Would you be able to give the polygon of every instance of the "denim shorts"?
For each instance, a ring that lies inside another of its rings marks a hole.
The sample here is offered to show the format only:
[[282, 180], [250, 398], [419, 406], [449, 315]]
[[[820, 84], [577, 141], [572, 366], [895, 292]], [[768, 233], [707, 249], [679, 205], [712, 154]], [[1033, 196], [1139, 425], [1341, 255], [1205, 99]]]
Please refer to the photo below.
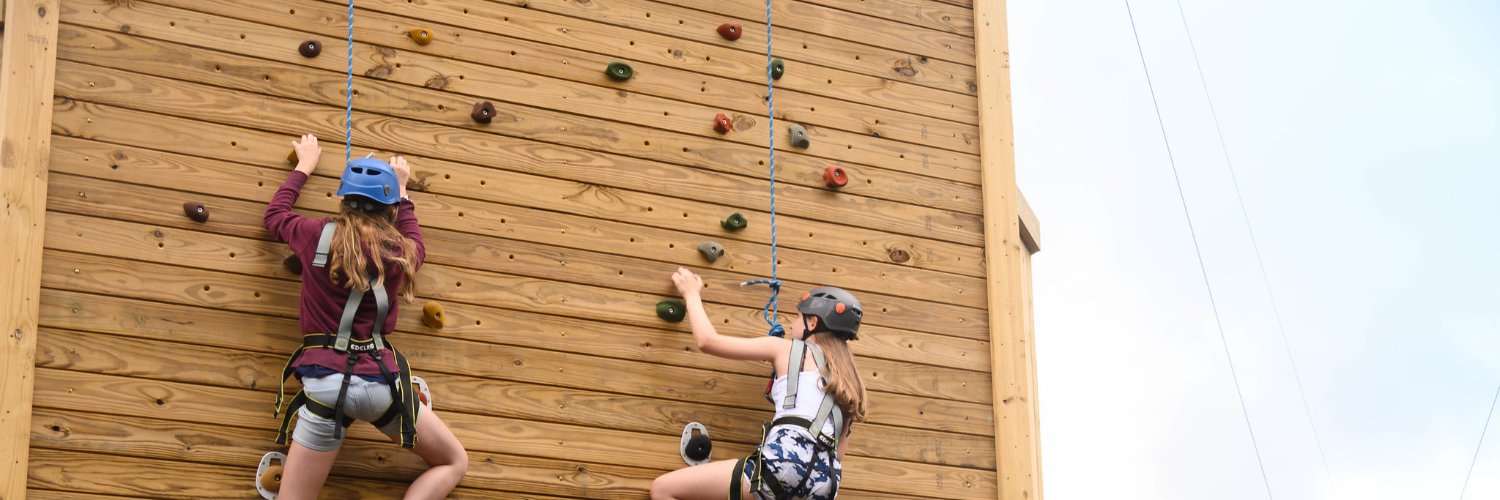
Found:
[[[351, 376], [343, 411], [346, 419], [371, 422], [381, 417], [393, 402], [391, 386], [383, 382], [370, 381], [357, 376]], [[307, 406], [298, 411], [298, 420], [292, 435], [294, 441], [314, 451], [333, 451], [339, 449], [343, 439], [335, 437], [336, 424], [333, 420], [316, 415]], [[335, 405], [343, 379], [343, 374], [334, 374], [321, 377], [302, 379], [303, 391], [312, 400], [330, 407]], [[400, 430], [400, 419], [396, 418], [378, 430], [395, 440]]]

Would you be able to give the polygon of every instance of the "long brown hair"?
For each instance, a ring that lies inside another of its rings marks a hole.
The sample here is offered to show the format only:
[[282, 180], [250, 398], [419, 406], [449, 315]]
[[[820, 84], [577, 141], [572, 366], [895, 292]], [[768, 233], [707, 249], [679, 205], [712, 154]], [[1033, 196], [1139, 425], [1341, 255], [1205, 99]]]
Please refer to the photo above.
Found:
[[[335, 283], [344, 283], [356, 290], [363, 292], [371, 289], [368, 271], [373, 267], [378, 281], [374, 285], [384, 286], [387, 264], [399, 267], [404, 278], [398, 292], [407, 302], [412, 302], [415, 292], [415, 243], [404, 237], [394, 223], [394, 204], [372, 212], [342, 204], [340, 213], [331, 218], [337, 225], [330, 247], [329, 279]], [[376, 252], [383, 258], [372, 259], [367, 256]]]
[[859, 375], [855, 360], [847, 341], [836, 337], [830, 332], [823, 332], [806, 336], [807, 340], [818, 346], [824, 353], [829, 371], [826, 390], [833, 393], [836, 400], [849, 422], [861, 422], [865, 420], [867, 409], [867, 396], [865, 387]]

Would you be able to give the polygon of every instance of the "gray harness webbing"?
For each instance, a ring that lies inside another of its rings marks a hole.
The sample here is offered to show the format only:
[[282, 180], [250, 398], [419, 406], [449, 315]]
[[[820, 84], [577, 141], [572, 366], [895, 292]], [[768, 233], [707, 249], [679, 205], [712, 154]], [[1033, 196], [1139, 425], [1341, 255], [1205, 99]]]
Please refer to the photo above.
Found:
[[[783, 409], [795, 408], [799, 387], [800, 374], [807, 354], [811, 353], [819, 373], [825, 384], [829, 374], [824, 354], [817, 345], [794, 339], [792, 343], [787, 372], [787, 393], [782, 404]], [[843, 428], [843, 419], [842, 412], [833, 412], [837, 407], [835, 395], [831, 392], [825, 392], [819, 408], [808, 429], [810, 433], [822, 440], [827, 438], [835, 449]], [[830, 438], [821, 431], [828, 418], [833, 418], [834, 435]]]

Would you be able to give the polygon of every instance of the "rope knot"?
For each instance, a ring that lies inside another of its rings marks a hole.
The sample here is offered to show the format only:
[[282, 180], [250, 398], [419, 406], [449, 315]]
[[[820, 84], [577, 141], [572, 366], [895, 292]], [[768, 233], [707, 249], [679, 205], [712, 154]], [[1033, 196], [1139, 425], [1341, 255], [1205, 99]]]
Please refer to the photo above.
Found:
[[777, 309], [778, 299], [782, 284], [780, 280], [773, 278], [769, 279], [759, 279], [743, 282], [742, 281], [741, 286], [766, 285], [771, 289], [771, 295], [763, 309], [763, 318], [770, 327], [768, 335], [772, 336], [781, 337], [785, 335], [785, 331], [783, 327], [779, 322], [777, 318]]

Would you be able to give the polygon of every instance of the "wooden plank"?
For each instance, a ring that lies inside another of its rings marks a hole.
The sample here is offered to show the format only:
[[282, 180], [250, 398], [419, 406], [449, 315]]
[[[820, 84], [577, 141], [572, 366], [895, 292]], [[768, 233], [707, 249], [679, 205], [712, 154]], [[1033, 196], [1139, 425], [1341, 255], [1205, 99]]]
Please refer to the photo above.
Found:
[[972, 5], [957, 6], [930, 0], [886, 0], [878, 2], [871, 2], [860, 0], [803, 0], [809, 3], [816, 4], [831, 8], [852, 12], [969, 37], [974, 37], [973, 14]]
[[[43, 269], [43, 286], [92, 293], [109, 293], [132, 298], [293, 318], [298, 296], [283, 282], [137, 262], [127, 265], [125, 261], [48, 250]], [[756, 410], [764, 405], [753, 396], [764, 387], [764, 378], [656, 365], [530, 348], [486, 346], [486, 353], [499, 357], [490, 370], [505, 371], [526, 380], [585, 389], [611, 387], [614, 392], [692, 402], [705, 402]], [[871, 422], [980, 434], [976, 429], [989, 423], [991, 408], [986, 404], [893, 394], [881, 394], [890, 404], [872, 411]], [[446, 301], [445, 314], [456, 321], [473, 317], [463, 311], [486, 310], [486, 306]], [[508, 319], [504, 314], [489, 315], [491, 331]], [[641, 380], [622, 380], [621, 373]], [[466, 316], [453, 317], [455, 310]]]
[[[118, 92], [88, 94], [88, 98], [113, 103], [186, 114], [189, 118], [210, 119], [225, 113], [223, 120], [242, 126], [272, 128], [290, 136], [297, 130], [333, 137], [342, 132], [342, 111], [245, 96], [240, 101], [207, 89], [195, 89], [195, 94], [176, 93], [183, 87], [138, 76], [95, 85], [113, 86]], [[973, 272], [981, 253], [978, 247], [827, 222], [833, 219], [785, 218], [782, 230], [790, 234], [808, 233], [810, 237], [782, 239], [785, 246], [837, 254], [868, 256], [869, 260], [915, 265], [926, 264], [937, 270]], [[355, 113], [356, 144], [407, 153], [411, 161], [439, 165], [432, 172], [447, 170], [451, 163], [435, 163], [421, 153], [439, 155], [446, 160], [478, 165], [494, 162], [496, 140], [485, 134], [428, 124]], [[657, 164], [575, 150], [555, 152], [582, 160], [563, 163], [577, 168], [613, 172], [636, 172], [665, 173]], [[533, 163], [525, 168], [539, 171], [556, 162], [544, 147], [527, 141], [501, 141], [516, 163]], [[677, 211], [657, 214], [659, 225], [663, 216], [678, 228], [696, 228], [724, 235], [716, 226], [719, 217], [733, 209], [686, 205], [703, 221], [693, 226], [682, 226]], [[103, 117], [83, 115], [84, 123], [75, 125], [59, 115], [54, 121], [54, 128], [63, 135], [102, 134], [114, 124], [102, 122]], [[72, 97], [78, 95], [77, 86], [88, 85], [74, 71], [60, 74], [58, 94]], [[466, 179], [479, 185], [467, 189], [498, 202], [508, 195], [488, 185], [488, 176]], [[579, 202], [610, 195], [609, 191], [593, 194], [587, 184], [570, 193]], [[228, 137], [218, 136], [211, 142], [196, 146], [219, 155], [232, 154], [221, 145]], [[308, 121], [300, 125], [287, 122], [278, 116], [305, 116]], [[210, 110], [198, 98], [220, 103], [231, 108]], [[766, 238], [748, 230], [731, 236], [739, 238]], [[628, 207], [632, 211], [654, 212], [654, 205]], [[150, 102], [132, 100], [149, 98], [124, 89], [125, 85], [149, 95]], [[740, 200], [751, 200], [754, 195], [740, 190]], [[285, 153], [273, 155], [277, 163], [284, 161]], [[163, 84], [154, 90], [141, 83]], [[70, 101], [66, 107], [83, 106]]]
[[[342, 108], [342, 73], [311, 73], [302, 68], [139, 39], [69, 26], [63, 30], [62, 58], [136, 72], [141, 72], [296, 99], [313, 99]], [[745, 164], [744, 168], [713, 167], [727, 174], [766, 176], [763, 168], [753, 166], [765, 150], [749, 145], [726, 145], [717, 139], [678, 136], [655, 130], [547, 111], [516, 108], [514, 114], [485, 127], [472, 127], [477, 131], [503, 134], [520, 139], [545, 140], [563, 145], [702, 168], [715, 162]], [[816, 185], [793, 189], [786, 198], [791, 213], [818, 211], [822, 214], [852, 213], [848, 223], [968, 244], [981, 242], [979, 216], [952, 213], [941, 208], [887, 201], [894, 196], [877, 197], [830, 195], [820, 179], [804, 180], [805, 175], [792, 178], [794, 182]], [[416, 89], [380, 82], [361, 85], [361, 110], [442, 125], [455, 124], [427, 110], [467, 108], [473, 101], [447, 93], [423, 88]], [[878, 195], [887, 185], [926, 194], [922, 204], [943, 204], [956, 197], [936, 189], [944, 187], [920, 175], [865, 167], [854, 173], [866, 181], [860, 188]], [[786, 170], [820, 174], [824, 160], [793, 157]], [[79, 76], [96, 85], [109, 85], [108, 79], [95, 78], [87, 68]], [[582, 101], [549, 97], [536, 103]], [[65, 63], [63, 74], [73, 74], [74, 66]], [[682, 129], [703, 123], [679, 123]], [[650, 121], [651, 110], [638, 118]], [[661, 176], [669, 180], [679, 177], [668, 173]], [[89, 100], [87, 92], [74, 97]], [[307, 88], [331, 90], [308, 92]], [[935, 161], [933, 169], [945, 168]], [[691, 153], [677, 153], [683, 147]], [[917, 156], [908, 152], [894, 155]]]
[[[1040, 251], [1041, 232], [1038, 218], [1021, 192], [1017, 191], [1017, 201], [1019, 221], [1022, 241], [1029, 253], [1033, 254]], [[1030, 290], [1029, 286], [1025, 290]]]
[[[552, 281], [559, 280], [590, 286], [623, 289], [651, 295], [669, 295], [673, 292], [660, 280], [678, 267], [677, 263], [661, 263], [578, 250], [568, 250], [443, 231], [437, 229], [459, 227], [467, 217], [445, 218], [425, 210], [420, 218], [431, 228], [434, 239], [429, 249], [429, 261]], [[197, 224], [172, 214], [173, 201], [197, 200], [213, 204], [216, 215], [213, 231], [244, 235], [267, 242], [271, 239], [259, 228], [264, 206], [154, 188], [123, 188], [136, 192], [124, 195], [119, 184], [59, 175], [56, 181], [59, 186], [52, 197], [64, 211], [114, 217], [111, 212], [124, 213], [170, 227], [201, 229]], [[936, 335], [972, 337], [984, 322], [983, 310], [861, 292], [872, 314], [878, 307], [880, 314], [867, 317], [868, 325], [911, 331], [903, 337], [917, 337], [916, 331]], [[759, 317], [765, 298], [763, 290], [734, 286], [755, 275], [713, 270], [702, 270], [712, 286], [724, 288], [710, 297], [715, 303], [736, 306], [733, 313]], [[219, 269], [235, 251], [248, 256], [274, 252], [280, 255], [274, 246], [255, 248], [211, 248], [205, 251], [218, 253], [193, 256], [207, 269]], [[759, 332], [764, 330], [761, 320], [735, 321], [729, 327]], [[326, 197], [307, 196], [308, 204], [331, 213], [333, 200]], [[335, 181], [316, 179], [309, 193], [333, 192]], [[795, 290], [811, 288], [812, 284], [787, 280], [787, 286]], [[139, 240], [135, 243], [166, 245], [161, 236], [151, 235], [149, 241]], [[424, 207], [436, 200], [420, 194], [414, 197]], [[794, 307], [797, 296], [787, 296], [781, 305], [786, 308]], [[268, 265], [275, 270], [273, 258], [252, 266]], [[147, 255], [155, 256], [161, 247], [155, 247]]]
[[1022, 265], [1029, 253], [1022, 243], [1016, 184], [1005, 1], [976, 2], [974, 6], [980, 89], [981, 141], [985, 198], [987, 273], [989, 284], [990, 318], [997, 459], [997, 465], [1004, 474], [998, 475], [998, 499], [1009, 500], [1040, 498], [1039, 432], [1034, 343], [1026, 327], [1028, 293]]
[[[769, 141], [755, 114], [730, 113], [736, 121], [735, 132], [719, 135], [710, 126], [713, 115], [724, 110], [713, 106], [621, 92], [617, 89], [537, 77], [512, 70], [450, 60], [375, 46], [359, 45], [355, 73], [380, 77], [360, 81], [360, 110], [502, 133], [517, 129], [512, 135], [586, 147], [589, 139], [611, 139], [603, 144], [610, 152], [677, 162], [701, 156], [704, 149], [725, 148], [746, 153], [751, 159], [762, 158]], [[329, 59], [308, 59], [290, 51], [274, 48], [299, 44], [307, 35], [275, 27], [157, 6], [153, 9], [117, 9], [67, 17], [109, 30], [128, 25], [132, 31], [215, 49], [224, 46], [243, 46], [246, 53], [287, 63], [266, 65], [264, 60], [161, 44], [131, 43], [143, 35], [121, 36], [98, 42], [78, 40], [60, 57], [115, 67], [298, 99], [310, 99], [342, 108], [345, 65]], [[808, 130], [815, 146], [804, 150], [791, 147], [784, 136], [778, 145], [784, 156], [877, 167], [895, 172], [869, 171], [872, 180], [902, 172], [978, 185], [978, 156], [902, 141], [814, 126]], [[502, 106], [501, 115], [487, 127], [463, 119], [475, 100], [453, 96], [454, 92], [530, 106], [511, 108]], [[181, 29], [154, 31], [136, 27], [143, 21], [171, 16]], [[735, 163], [723, 152], [699, 164]], [[412, 102], [380, 97], [390, 93], [418, 97]], [[238, 36], [254, 33], [258, 42], [247, 46]], [[395, 78], [420, 89], [386, 83], [384, 78]], [[634, 145], [643, 137], [658, 145], [653, 148]], [[317, 65], [327, 72], [308, 72], [304, 65]], [[181, 57], [170, 64], [160, 60], [166, 57]], [[162, 50], [182, 53], [164, 55]]]
[[[56, 408], [84, 408], [97, 412], [190, 422], [210, 420], [231, 426], [269, 428], [274, 425], [262, 392], [143, 380], [40, 368], [38, 374], [37, 405]], [[637, 467], [664, 469], [680, 467], [677, 439], [658, 439], [644, 434], [533, 421], [522, 421], [449, 412], [442, 416], [468, 450], [490, 453], [513, 453], [544, 458], [614, 464], [621, 456], [629, 456]], [[844, 484], [858, 484], [860, 489], [950, 498], [967, 498], [994, 495], [995, 473], [991, 472], [853, 456], [844, 465]], [[370, 426], [352, 426], [349, 435], [357, 439], [376, 440], [382, 437]], [[749, 452], [750, 447], [728, 443], [723, 446], [726, 457]]]
[[23, 498], [26, 485], [30, 417], [33, 395], [33, 361], [36, 345], [39, 286], [46, 205], [47, 179], [59, 12], [57, 0], [12, 0], [3, 6], [4, 28], [0, 72], [0, 199], [4, 199], [3, 226], [0, 230], [0, 290], [7, 290], [7, 298], [0, 306], [0, 379], [0, 399], [3, 403], [0, 423], [0, 498]]
[[[108, 222], [54, 214], [48, 220], [63, 224], [46, 239], [47, 248], [137, 260], [264, 276], [279, 274], [279, 244], [118, 222]], [[490, 290], [489, 285], [509, 285], [538, 291], [547, 295], [530, 297], [519, 295], [514, 300], [523, 307], [527, 300], [559, 303], [554, 313], [593, 315], [597, 318], [627, 319], [631, 313], [607, 305], [609, 295], [625, 301], [637, 296], [536, 280], [541, 278], [514, 277], [471, 268], [454, 268], [429, 260], [418, 279], [421, 295], [487, 306], [506, 301], [500, 293]], [[872, 388], [913, 395], [980, 403], [989, 403], [988, 376], [983, 373], [930, 366], [870, 360]], [[257, 288], [295, 289], [295, 280], [257, 282]], [[278, 309], [273, 302], [266, 302], [262, 313], [294, 314], [295, 308]], [[252, 291], [254, 298], [280, 296], [275, 291]], [[761, 383], [756, 376], [746, 381], [750, 390]], [[751, 306], [739, 313], [752, 316], [759, 310]], [[632, 315], [643, 316], [650, 306], [642, 306]], [[640, 325], [660, 324], [652, 317]], [[563, 309], [578, 301], [577, 309]], [[442, 247], [431, 247], [430, 257]]]
[[[772, 2], [774, 24], [871, 45], [906, 51], [933, 58], [967, 64], [975, 60], [975, 48], [971, 39], [962, 35], [926, 29], [800, 1]], [[752, 24], [765, 22], [765, 6], [756, 2], [721, 2], [713, 6], [713, 12], [743, 19]], [[693, 0], [655, 0], [659, 2], [697, 8], [702, 6]], [[525, 0], [510, 0], [517, 3]]]
[[[528, 8], [599, 21], [640, 30], [659, 33], [683, 39], [735, 48], [763, 56], [766, 45], [764, 15], [744, 19], [729, 19], [717, 11], [717, 4], [707, 9], [700, 3], [688, 8], [646, 0], [620, 0], [584, 3], [561, 0], [537, 0], [526, 3]], [[974, 94], [966, 82], [972, 82], [973, 60], [953, 62], [931, 59], [920, 64], [941, 71], [966, 75], [966, 80], [942, 79], [912, 74], [914, 69], [909, 63], [892, 63], [914, 59], [909, 47], [889, 48], [860, 43], [791, 28], [786, 19], [777, 19], [775, 52], [795, 64], [812, 64], [919, 84], [945, 90]], [[918, 16], [896, 14], [897, 21], [932, 19], [939, 22], [923, 26], [972, 38], [972, 24], [967, 25], [968, 34], [963, 33], [965, 18], [942, 22], [941, 17], [955, 11], [963, 12], [962, 18], [972, 17], [972, 10], [944, 6], [937, 8], [917, 8]], [[726, 22], [740, 22], [744, 31], [738, 41], [726, 41], [715, 31], [718, 24]], [[866, 3], [851, 12], [882, 13], [902, 11], [904, 6], [885, 7], [889, 1]], [[831, 2], [810, 2], [826, 4], [849, 0], [835, 0]]]
[[[384, 69], [397, 76], [411, 65], [401, 61], [411, 54], [426, 54], [601, 86], [606, 88], [705, 104], [757, 116], [765, 114], [764, 79], [748, 81], [679, 69], [675, 61], [665, 65], [632, 59], [636, 73], [628, 84], [613, 83], [602, 77], [600, 69], [617, 58], [600, 54], [479, 31], [470, 31], [466, 25], [430, 25], [431, 19], [399, 17], [377, 12], [361, 12], [356, 28], [356, 39], [394, 49], [410, 47], [403, 31], [369, 27], [423, 25], [454, 35], [448, 42], [424, 47], [420, 52], [385, 50], [388, 63]], [[777, 95], [781, 100], [778, 118], [935, 146], [972, 154], [977, 154], [977, 126], [955, 122], [777, 87]], [[345, 30], [326, 19], [342, 19], [344, 6], [281, 0], [268, 0], [264, 10], [244, 10], [219, 0], [177, 4], [182, 6], [320, 35], [326, 44], [337, 43], [345, 38]], [[899, 67], [919, 78], [931, 77], [961, 84], [963, 90], [972, 94], [973, 68], [953, 65], [957, 72], [941, 67], [946, 63], [901, 55], [881, 64]], [[260, 49], [260, 44], [245, 45], [232, 43], [242, 53]], [[467, 82], [444, 74], [448, 86]], [[499, 63], [492, 55], [510, 54]], [[169, 31], [161, 36], [183, 36]]]
[[[443, 412], [456, 412], [581, 425], [656, 434], [667, 440], [679, 434], [685, 422], [696, 421], [710, 427], [717, 443], [757, 444], [761, 437], [758, 425], [768, 414], [764, 411], [707, 407], [703, 404], [638, 397], [527, 383], [507, 370], [488, 370], [486, 363], [510, 361], [521, 358], [495, 359], [496, 349], [472, 343], [440, 340], [419, 336], [403, 336], [399, 345], [430, 384]], [[269, 390], [276, 389], [285, 354], [254, 353], [215, 347], [205, 347], [130, 337], [47, 329], [38, 344], [38, 366], [105, 374], [241, 388]], [[850, 455], [993, 470], [994, 448], [974, 442], [974, 436], [863, 426], [860, 439], [850, 441]]]
[[[577, 248], [595, 252], [646, 258], [694, 267], [702, 264], [694, 247], [704, 239], [718, 239], [711, 235], [697, 236], [617, 223], [602, 219], [583, 218], [547, 212], [420, 193], [414, 197], [423, 200], [422, 220], [431, 227], [455, 229], [482, 236], [495, 236]], [[972, 338], [983, 338], [985, 311], [973, 307], [973, 288], [964, 288], [969, 280], [933, 275], [925, 283], [957, 286], [930, 289], [931, 297], [958, 304], [890, 296], [883, 291], [917, 295], [924, 290], [891, 289], [899, 283], [908, 283], [890, 268], [832, 256], [788, 251], [782, 261], [789, 282], [810, 284], [835, 282], [868, 295], [866, 301], [879, 306], [881, 314], [867, 319], [870, 324]], [[754, 270], [770, 267], [767, 248], [732, 240], [720, 240], [730, 254], [713, 268], [725, 270], [724, 276], [754, 277]], [[317, 176], [306, 192], [332, 195], [337, 181]], [[763, 305], [763, 292], [744, 288], [735, 296], [746, 305]], [[333, 211], [333, 200], [304, 197], [307, 204]], [[121, 204], [143, 204], [159, 211], [165, 200], [123, 200]], [[252, 228], [259, 225], [259, 214], [238, 220]], [[671, 291], [655, 280], [647, 290], [654, 293]], [[654, 279], [648, 276], [634, 274], [612, 279]], [[115, 200], [122, 197], [120, 193], [97, 193]], [[199, 195], [175, 194], [177, 198], [195, 199]], [[879, 283], [879, 279], [892, 279], [891, 283]], [[850, 267], [832, 267], [847, 262]], [[80, 198], [78, 202], [97, 203]], [[801, 262], [788, 265], [794, 258]], [[607, 204], [613, 198], [603, 197]], [[241, 213], [257, 213], [254, 209]]]

